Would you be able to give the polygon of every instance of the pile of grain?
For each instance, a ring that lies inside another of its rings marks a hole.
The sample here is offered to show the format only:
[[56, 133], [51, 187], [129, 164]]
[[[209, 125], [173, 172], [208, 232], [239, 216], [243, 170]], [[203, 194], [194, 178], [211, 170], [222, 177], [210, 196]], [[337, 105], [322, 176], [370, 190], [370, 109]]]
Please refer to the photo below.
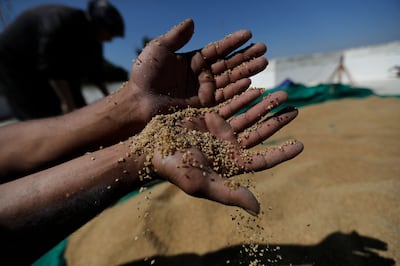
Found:
[[205, 123], [205, 115], [216, 110], [212, 108], [204, 108], [198, 109], [192, 108], [188, 108], [168, 115], [157, 115], [150, 121], [141, 134], [130, 139], [132, 153], [146, 156], [145, 166], [143, 170], [140, 174], [142, 179], [149, 178], [153, 172], [157, 172], [152, 163], [153, 155], [155, 151], [159, 152], [163, 158], [173, 155], [177, 152], [182, 152], [182, 164], [175, 167], [197, 167], [206, 170], [206, 166], [199, 163], [189, 149], [194, 148], [198, 149], [204, 154], [212, 169], [214, 171], [226, 178], [245, 172], [244, 165], [251, 162], [252, 153], [245, 149], [228, 141], [218, 138], [206, 130], [202, 131], [197, 128], [193, 129], [186, 124], [191, 123], [195, 120], [202, 125]]
[[189, 108], [165, 115], [158, 115], [153, 118], [139, 135], [130, 138], [131, 152], [139, 156], [145, 155], [146, 159], [143, 171], [140, 172], [141, 179], [151, 179], [151, 175], [158, 171], [151, 162], [155, 152], [159, 152], [163, 158], [173, 155], [177, 152], [182, 152], [182, 164], [175, 166], [179, 168], [192, 167], [202, 168], [205, 172], [207, 166], [200, 164], [190, 150], [191, 148], [195, 148], [203, 153], [210, 165], [209, 171], [213, 170], [221, 176], [227, 178], [251, 171], [246, 167], [251, 165], [253, 156], [262, 156], [267, 152], [274, 149], [283, 149], [284, 146], [294, 144], [295, 140], [289, 140], [280, 146], [272, 146], [267, 149], [254, 151], [241, 147], [240, 142], [240, 138], [248, 138], [250, 131], [255, 131], [261, 125], [262, 121], [244, 130], [240, 136], [237, 132], [232, 133], [238, 136], [237, 142], [233, 143], [213, 135], [210, 131], [206, 122], [205, 116], [212, 112], [217, 112], [219, 106], [215, 108]]

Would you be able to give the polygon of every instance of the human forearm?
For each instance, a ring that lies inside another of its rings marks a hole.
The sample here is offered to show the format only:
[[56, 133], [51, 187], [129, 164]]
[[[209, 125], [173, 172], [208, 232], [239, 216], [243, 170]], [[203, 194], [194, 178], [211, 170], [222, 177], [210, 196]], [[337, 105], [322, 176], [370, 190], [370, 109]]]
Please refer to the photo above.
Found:
[[142, 96], [131, 87], [124, 87], [115, 93], [95, 103], [65, 115], [57, 117], [23, 122], [13, 124], [3, 127], [0, 131], [0, 177], [1, 183], [8, 179], [23, 175], [44, 167], [51, 165], [55, 162], [63, 161], [67, 158], [85, 153], [87, 151], [107, 146], [138, 132], [143, 128], [150, 118], [146, 113], [146, 108], [142, 107], [145, 102]]
[[[63, 164], [15, 181], [0, 185], [0, 214], [1, 246], [9, 248], [2, 254], [12, 254], [14, 250], [24, 254], [21, 259], [29, 258], [30, 263], [53, 245], [60, 241], [127, 193], [142, 184], [138, 177], [138, 173], [143, 164], [143, 158], [130, 153], [127, 141], [83, 156]], [[14, 260], [20, 258], [8, 258]]]

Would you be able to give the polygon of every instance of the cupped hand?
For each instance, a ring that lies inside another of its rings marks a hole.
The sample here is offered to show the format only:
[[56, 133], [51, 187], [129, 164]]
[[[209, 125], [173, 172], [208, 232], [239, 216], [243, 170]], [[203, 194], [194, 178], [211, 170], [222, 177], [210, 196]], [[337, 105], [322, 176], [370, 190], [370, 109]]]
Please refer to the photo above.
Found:
[[[267, 115], [271, 110], [286, 101], [288, 95], [284, 92], [277, 92], [270, 95], [246, 112], [238, 116], [232, 116], [255, 97], [261, 93], [257, 90], [250, 90], [226, 104], [220, 106], [213, 111], [208, 111], [201, 114], [197, 113], [186, 113], [182, 119], [173, 126], [185, 128], [182, 133], [173, 135], [173, 143], [187, 143], [185, 147], [167, 155], [160, 149], [156, 149], [152, 157], [152, 165], [157, 175], [171, 182], [190, 195], [205, 198], [228, 205], [239, 206], [253, 214], [258, 214], [260, 210], [258, 201], [249, 189], [231, 181], [230, 177], [243, 173], [264, 170], [297, 156], [303, 149], [302, 143], [293, 140], [274, 148], [270, 147], [262, 151], [254, 151], [248, 150], [261, 143], [294, 119], [299, 112], [294, 108], [288, 108], [271, 115]], [[216, 141], [213, 146], [207, 147], [210, 143], [189, 144], [193, 141], [189, 136], [182, 142], [183, 134], [200, 134], [196, 132], [212, 136]], [[212, 149], [212, 155], [210, 156], [208, 149]]]
[[266, 46], [261, 43], [253, 44], [236, 52], [237, 50], [253, 36], [249, 30], [240, 30], [216, 42], [211, 43], [201, 49], [185, 53], [177, 53], [176, 51], [183, 47], [191, 38], [194, 31], [194, 24], [191, 19], [187, 19], [166, 33], [153, 40], [145, 47], [132, 66], [130, 82], [131, 86], [154, 98], [153, 102], [159, 109], [158, 114], [171, 105], [182, 107], [190, 106], [195, 107], [211, 106], [231, 98], [247, 89], [250, 84], [249, 77], [265, 69], [268, 61], [264, 57]]

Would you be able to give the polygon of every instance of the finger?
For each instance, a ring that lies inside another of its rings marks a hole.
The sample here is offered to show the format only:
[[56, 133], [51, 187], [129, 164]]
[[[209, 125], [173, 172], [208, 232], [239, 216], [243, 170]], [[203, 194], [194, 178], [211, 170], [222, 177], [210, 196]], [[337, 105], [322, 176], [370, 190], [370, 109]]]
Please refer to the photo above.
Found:
[[221, 116], [214, 112], [210, 112], [212, 113], [206, 113], [205, 116], [205, 121], [207, 125], [207, 127], [209, 131], [212, 135], [217, 137], [220, 139], [225, 140], [237, 145], [237, 141], [236, 137], [229, 124]]
[[221, 103], [226, 101], [232, 98], [237, 95], [239, 95], [247, 90], [251, 83], [251, 79], [245, 78], [232, 83], [228, 84], [225, 88], [219, 89], [215, 92], [215, 99], [217, 103]]
[[247, 78], [252, 76], [264, 70], [268, 63], [267, 59], [264, 57], [258, 57], [246, 62], [245, 62], [233, 69], [229, 69], [219, 75], [215, 75], [215, 81], [217, 88], [224, 87], [231, 83], [243, 78]]
[[273, 135], [274, 134], [298, 116], [298, 110], [292, 107], [288, 107], [268, 118], [262, 122], [249, 129], [249, 131], [245, 131], [239, 135], [238, 140], [241, 147], [246, 148], [250, 148], [257, 145]]
[[235, 132], [241, 132], [258, 121], [266, 114], [281, 104], [287, 101], [288, 97], [287, 93], [283, 91], [278, 91], [268, 95], [260, 102], [254, 106], [244, 113], [239, 115], [231, 120], [230, 123], [231, 126]]
[[202, 197], [230, 206], [236, 206], [241, 208], [245, 210], [249, 213], [253, 215], [259, 214], [260, 210], [260, 204], [256, 198], [250, 190], [233, 182], [232, 180], [225, 178], [221, 177], [217, 174], [213, 172], [207, 176], [205, 176], [211, 180], [206, 187], [204, 187], [202, 192], [203, 196]]
[[258, 98], [264, 91], [263, 89], [254, 89], [250, 88], [238, 96], [234, 97], [230, 100], [226, 102], [219, 105], [218, 110], [219, 115], [225, 119], [228, 119], [243, 108], [247, 106], [252, 102]]
[[209, 69], [203, 69], [198, 78], [200, 86], [198, 92], [199, 99], [201, 106], [205, 107], [209, 106], [213, 106], [217, 103], [221, 102], [225, 99], [229, 99], [242, 92], [246, 90], [252, 81], [247, 78], [238, 79], [237, 82], [230, 82], [225, 85], [223, 90], [216, 91], [216, 81], [214, 77]]
[[229, 69], [232, 69], [240, 65], [245, 62], [249, 61], [253, 59], [264, 55], [266, 51], [266, 47], [265, 44], [261, 43], [255, 43], [257, 44], [252, 44], [249, 46], [239, 51], [232, 55], [228, 58], [224, 60], [219, 60], [211, 66], [212, 72], [216, 75], [220, 74]]
[[303, 148], [304, 148], [302, 143], [296, 140], [291, 140], [278, 147], [271, 147], [261, 152], [254, 152], [252, 158], [251, 162], [246, 164], [245, 167], [247, 171], [259, 171], [271, 168], [285, 161], [289, 160], [293, 158], [302, 152]]
[[203, 107], [210, 107], [215, 105], [215, 90], [216, 90], [214, 77], [213, 76], [210, 70], [208, 70], [204, 69], [199, 75], [198, 79], [200, 86], [199, 85], [198, 95], [200, 102]]
[[160, 161], [157, 165], [157, 174], [163, 178], [174, 184], [188, 194], [197, 197], [204, 198], [232, 206], [237, 206], [242, 208], [252, 214], [258, 214], [260, 210], [260, 206], [257, 200], [251, 192], [246, 188], [235, 185], [226, 178], [223, 178], [205, 165], [200, 168], [201, 162], [205, 159], [201, 152], [195, 149], [190, 149], [192, 157], [190, 166], [183, 167], [181, 155], [185, 152], [177, 152], [173, 155], [164, 157], [158, 152], [154, 153], [153, 161]]
[[211, 72], [208, 70], [203, 70], [199, 75], [199, 83], [200, 85], [198, 93], [199, 99], [201, 106], [205, 107], [209, 106], [213, 106], [217, 103], [221, 103], [222, 102], [230, 99], [239, 94], [243, 92], [248, 88], [251, 83], [251, 80], [247, 78], [242, 78], [235, 81], [229, 83], [225, 85], [223, 89], [218, 89], [216, 92], [215, 80], [212, 76]]
[[190, 130], [194, 130], [202, 132], [209, 132], [209, 128], [208, 130], [206, 123], [204, 121], [204, 116], [199, 115], [201, 116], [191, 117], [193, 116], [186, 117], [180, 121], [179, 126], [183, 127]]
[[242, 45], [249, 40], [252, 36], [251, 32], [247, 30], [241, 30], [227, 36], [223, 39], [209, 44], [200, 50], [195, 52], [192, 58], [191, 64], [191, 68], [194, 73], [198, 73], [204, 69], [207, 68], [218, 60], [226, 56], [231, 53]]
[[214, 62], [218, 59], [222, 58], [228, 55], [241, 46], [246, 42], [252, 37], [252, 33], [248, 30], [239, 30], [227, 36], [221, 40], [211, 43], [206, 46], [201, 50], [201, 54], [202, 54], [205, 61], [210, 64]]
[[186, 19], [178, 25], [173, 27], [172, 29], [165, 34], [160, 36], [156, 39], [153, 41], [160, 43], [158, 44], [166, 47], [169, 48], [170, 51], [174, 52], [183, 47], [191, 38], [194, 32], [194, 23], [192, 19]]

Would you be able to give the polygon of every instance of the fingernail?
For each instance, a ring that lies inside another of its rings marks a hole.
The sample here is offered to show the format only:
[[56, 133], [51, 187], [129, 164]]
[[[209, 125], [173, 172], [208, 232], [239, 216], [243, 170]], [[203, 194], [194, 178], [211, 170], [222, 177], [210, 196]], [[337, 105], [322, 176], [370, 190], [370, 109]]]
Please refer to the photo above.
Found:
[[255, 211], [249, 209], [243, 208], [243, 209], [251, 215], [253, 216], [257, 216], [259, 214], [259, 210]]

